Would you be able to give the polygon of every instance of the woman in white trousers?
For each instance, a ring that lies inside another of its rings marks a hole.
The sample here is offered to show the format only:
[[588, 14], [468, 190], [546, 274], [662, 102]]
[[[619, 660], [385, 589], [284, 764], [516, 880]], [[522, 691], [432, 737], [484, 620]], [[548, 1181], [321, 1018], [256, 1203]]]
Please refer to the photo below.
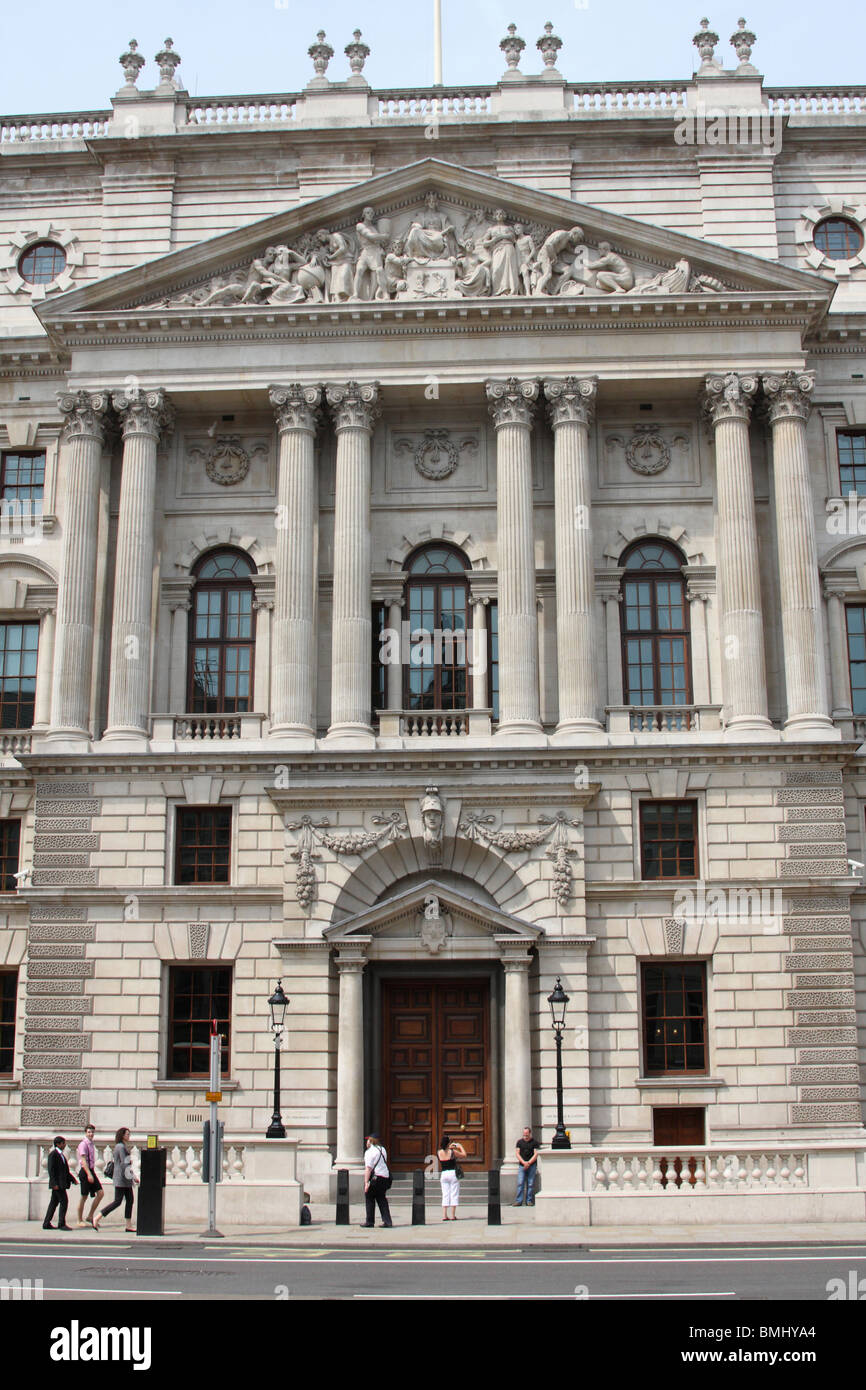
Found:
[[456, 1209], [459, 1203], [459, 1182], [456, 1172], [458, 1158], [466, 1159], [466, 1151], [460, 1143], [451, 1141], [449, 1135], [443, 1134], [437, 1155], [440, 1163], [441, 1172], [440, 1177], [442, 1193], [443, 1220], [457, 1220]]

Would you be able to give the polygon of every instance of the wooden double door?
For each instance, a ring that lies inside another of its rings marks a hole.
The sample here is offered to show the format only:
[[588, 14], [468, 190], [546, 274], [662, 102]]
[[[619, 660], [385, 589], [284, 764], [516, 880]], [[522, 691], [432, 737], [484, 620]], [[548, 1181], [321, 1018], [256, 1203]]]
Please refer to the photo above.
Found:
[[383, 1065], [382, 1070], [383, 1138], [389, 1149], [391, 1165], [397, 1171], [420, 1168], [436, 1150], [442, 1131], [462, 1143], [467, 1153], [464, 1168], [485, 1169], [492, 1161], [490, 1114], [489, 1041], [490, 980], [412, 979], [383, 980]]

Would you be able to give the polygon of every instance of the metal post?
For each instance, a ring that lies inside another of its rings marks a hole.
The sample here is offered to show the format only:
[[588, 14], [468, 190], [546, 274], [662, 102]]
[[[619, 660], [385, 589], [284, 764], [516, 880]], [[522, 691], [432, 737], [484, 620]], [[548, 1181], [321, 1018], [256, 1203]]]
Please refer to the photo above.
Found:
[[491, 1168], [488, 1172], [488, 1225], [501, 1226], [501, 1193], [500, 1170]]
[[440, 86], [443, 82], [442, 41], [442, 29], [441, 0], [434, 0], [434, 85]]
[[551, 1144], [552, 1149], [571, 1149], [570, 1140], [565, 1131], [563, 1109], [562, 1062], [562, 1027], [556, 1027], [555, 1032], [557, 1055], [557, 1122], [556, 1131]]
[[345, 1169], [338, 1169], [337, 1174], [336, 1217], [335, 1224], [339, 1226], [350, 1224], [349, 1200], [349, 1171]]
[[[208, 1236], [221, 1238], [222, 1234], [216, 1228], [216, 1188], [218, 1169], [220, 1158], [218, 1102], [211, 1098], [210, 1106], [208, 1190]], [[209, 1095], [213, 1096], [220, 1093], [221, 1071], [221, 1037], [217, 1032], [217, 1021], [213, 1019], [210, 1042], [210, 1084]]]
[[412, 1226], [426, 1224], [425, 1207], [425, 1183], [426, 1175], [424, 1169], [413, 1171], [412, 1212]]
[[274, 1061], [274, 1105], [272, 1118], [266, 1134], [266, 1138], [286, 1138], [286, 1133], [280, 1112], [280, 1033], [275, 1030], [274, 1037], [275, 1052]]

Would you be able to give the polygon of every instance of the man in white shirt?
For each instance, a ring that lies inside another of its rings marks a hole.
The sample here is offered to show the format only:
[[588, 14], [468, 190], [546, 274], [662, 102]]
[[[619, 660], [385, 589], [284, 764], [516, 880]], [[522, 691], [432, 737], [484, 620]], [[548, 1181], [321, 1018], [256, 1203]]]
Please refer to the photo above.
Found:
[[365, 1163], [365, 1187], [366, 1221], [362, 1224], [367, 1228], [372, 1228], [375, 1224], [375, 1209], [378, 1204], [382, 1225], [389, 1228], [393, 1225], [386, 1193], [391, 1184], [390, 1172], [387, 1162], [387, 1152], [375, 1134], [367, 1137], [364, 1159]]

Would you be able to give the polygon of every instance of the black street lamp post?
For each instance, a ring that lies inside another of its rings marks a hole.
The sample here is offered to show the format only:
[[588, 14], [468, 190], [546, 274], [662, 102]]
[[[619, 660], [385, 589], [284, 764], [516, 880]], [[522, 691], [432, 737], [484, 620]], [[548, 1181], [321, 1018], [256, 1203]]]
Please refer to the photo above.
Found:
[[551, 1144], [552, 1149], [571, 1149], [570, 1140], [565, 1130], [563, 1112], [562, 1059], [562, 1036], [565, 1026], [565, 1017], [569, 998], [562, 989], [560, 977], [557, 977], [554, 989], [547, 1001], [551, 1010], [557, 1053], [557, 1120], [556, 1131]]
[[281, 981], [278, 981], [274, 992], [268, 1001], [271, 1014], [271, 1025], [274, 1036], [274, 1107], [271, 1122], [266, 1133], [266, 1139], [285, 1138], [286, 1134], [280, 1111], [280, 1043], [286, 1011], [290, 1002], [282, 990]]

